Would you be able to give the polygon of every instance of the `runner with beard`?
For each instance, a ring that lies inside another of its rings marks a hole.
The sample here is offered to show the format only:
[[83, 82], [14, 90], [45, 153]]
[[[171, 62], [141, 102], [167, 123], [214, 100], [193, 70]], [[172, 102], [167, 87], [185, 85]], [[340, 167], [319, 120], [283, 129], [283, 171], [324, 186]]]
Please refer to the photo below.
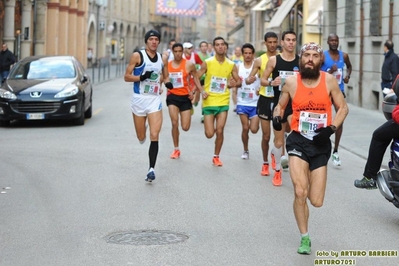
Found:
[[[270, 57], [265, 70], [262, 75], [261, 80], [261, 86], [273, 86], [274, 96], [274, 106], [276, 106], [280, 96], [281, 87], [287, 77], [297, 74], [299, 70], [299, 56], [295, 54], [296, 40], [296, 33], [293, 31], [285, 31], [282, 35], [281, 44], [283, 48], [283, 53]], [[274, 186], [282, 186], [282, 179], [281, 166], [284, 160], [284, 164], [288, 164], [287, 157], [283, 156], [284, 142], [284, 136], [289, 118], [292, 113], [291, 105], [289, 102], [281, 121], [282, 122], [283, 130], [279, 131], [274, 130], [274, 146], [271, 151], [271, 162], [273, 170], [275, 170], [274, 176], [272, 182]], [[267, 79], [272, 75], [272, 80]]]
[[[348, 107], [342, 93], [334, 76], [320, 70], [322, 62], [323, 52], [321, 47], [315, 43], [308, 43], [302, 46], [300, 53], [300, 74], [287, 78], [283, 86], [281, 97], [274, 111], [273, 125], [275, 129], [281, 131], [282, 127], [282, 118], [291, 98], [293, 111], [291, 125], [292, 132], [287, 139], [287, 152], [289, 156], [290, 172], [295, 194], [293, 207], [295, 217], [301, 236], [301, 244], [297, 251], [300, 254], [311, 254], [311, 243], [308, 231], [309, 210], [307, 200], [315, 207], [322, 207], [324, 199], [327, 177], [327, 165], [331, 152], [331, 144], [330, 137], [343, 122], [348, 113]], [[334, 119], [332, 115], [332, 103], [337, 111]]]

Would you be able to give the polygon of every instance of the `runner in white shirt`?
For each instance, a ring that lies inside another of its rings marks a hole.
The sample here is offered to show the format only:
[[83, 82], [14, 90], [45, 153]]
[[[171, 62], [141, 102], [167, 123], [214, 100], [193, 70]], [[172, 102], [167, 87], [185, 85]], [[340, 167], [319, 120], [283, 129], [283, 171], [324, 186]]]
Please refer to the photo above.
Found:
[[250, 130], [254, 134], [258, 132], [259, 128], [259, 119], [257, 113], [257, 104], [259, 96], [256, 94], [260, 87], [260, 80], [257, 74], [249, 78], [251, 83], [249, 86], [245, 81], [250, 75], [253, 67], [254, 62], [255, 50], [252, 44], [246, 43], [241, 48], [244, 60], [238, 67], [238, 74], [242, 82], [242, 86], [238, 88], [237, 93], [237, 104], [236, 111], [240, 118], [242, 126], [242, 131], [241, 136], [243, 144], [244, 151], [241, 157], [243, 159], [249, 159], [249, 152], [248, 148], [249, 132]]

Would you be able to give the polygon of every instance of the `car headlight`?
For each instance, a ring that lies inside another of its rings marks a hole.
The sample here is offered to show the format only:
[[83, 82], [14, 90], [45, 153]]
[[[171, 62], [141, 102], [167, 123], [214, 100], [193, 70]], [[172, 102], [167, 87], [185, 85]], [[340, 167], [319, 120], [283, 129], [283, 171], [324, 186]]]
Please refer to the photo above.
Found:
[[13, 93], [9, 91], [4, 89], [0, 89], [0, 97], [6, 99], [13, 100], [17, 99], [16, 95]]
[[72, 87], [67, 88], [61, 91], [54, 96], [54, 98], [59, 98], [70, 97], [75, 95], [78, 94], [79, 90], [76, 86], [72, 86]]

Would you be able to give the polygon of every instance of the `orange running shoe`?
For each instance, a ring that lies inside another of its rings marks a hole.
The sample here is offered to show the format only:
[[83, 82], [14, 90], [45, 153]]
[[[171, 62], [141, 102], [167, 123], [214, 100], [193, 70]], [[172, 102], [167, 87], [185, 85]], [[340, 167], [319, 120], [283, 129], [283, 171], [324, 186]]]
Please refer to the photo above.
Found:
[[282, 179], [281, 172], [279, 169], [277, 172], [276, 170], [272, 181], [272, 182], [274, 186], [281, 186], [282, 184]]
[[176, 159], [180, 157], [180, 150], [176, 150], [176, 148], [171, 155], [170, 158], [172, 159]]
[[269, 170], [269, 164], [263, 164], [262, 166], [261, 175], [264, 176], [268, 176], [270, 175]]
[[213, 157], [213, 163], [215, 166], [219, 166], [219, 167], [223, 166], [223, 164], [220, 160], [219, 157]]
[[276, 164], [275, 157], [273, 153], [271, 153], [271, 165], [273, 170], [276, 170]]

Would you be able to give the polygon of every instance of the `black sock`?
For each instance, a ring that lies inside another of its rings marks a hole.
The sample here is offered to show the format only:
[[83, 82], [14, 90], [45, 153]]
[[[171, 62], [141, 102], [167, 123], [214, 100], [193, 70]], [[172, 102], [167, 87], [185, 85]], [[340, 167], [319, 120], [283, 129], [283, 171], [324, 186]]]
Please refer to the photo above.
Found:
[[337, 153], [339, 151], [336, 149], [334, 149], [333, 153]]
[[158, 145], [158, 141], [151, 141], [149, 150], [149, 154], [150, 168], [155, 168], [156, 161], [159, 147]]

